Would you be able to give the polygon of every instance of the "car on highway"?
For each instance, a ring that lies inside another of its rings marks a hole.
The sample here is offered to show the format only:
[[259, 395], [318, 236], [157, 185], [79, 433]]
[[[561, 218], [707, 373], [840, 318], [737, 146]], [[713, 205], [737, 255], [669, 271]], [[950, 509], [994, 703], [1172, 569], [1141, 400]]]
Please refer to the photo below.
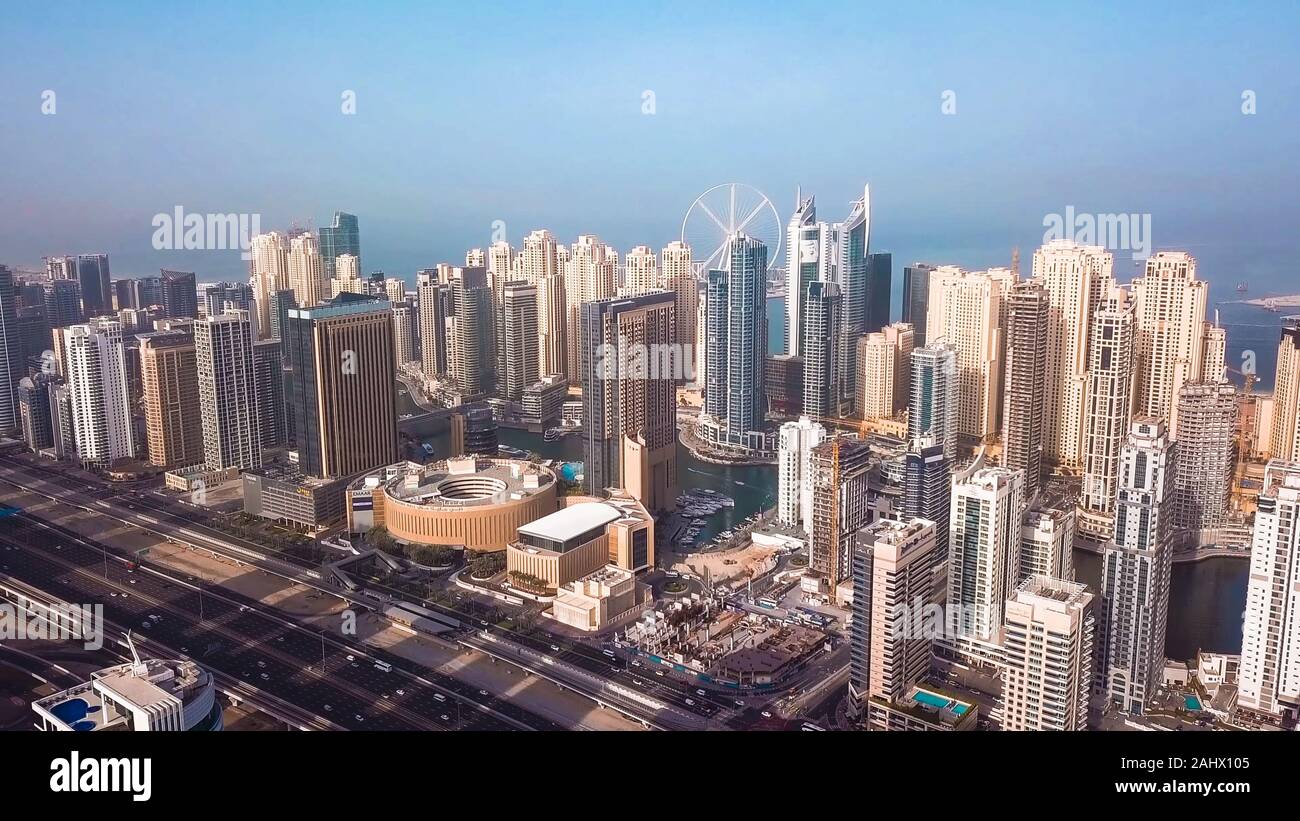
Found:
[[764, 718], [768, 718], [768, 719], [772, 718], [772, 714], [768, 711], [765, 710], [761, 712], [761, 716]]
[[701, 696], [705, 696], [706, 692], [702, 689], [698, 689], [697, 688], [696, 693]]
[[400, 697], [401, 696], [405, 696], [406, 694], [405, 690], [400, 688], [396, 690], [396, 695]]
[[264, 672], [259, 675], [261, 679], [269, 681], [270, 679], [269, 675]]
[[433, 697], [440, 702], [446, 702], [446, 696], [441, 693], [434, 693]]
[[327, 712], [332, 712], [333, 710], [332, 706], [328, 703], [323, 705], [323, 709]]
[[354, 719], [359, 722], [364, 722], [364, 717], [358, 713], [359, 714], [354, 714]]
[[737, 707], [742, 707], [742, 709], [745, 705], [745, 701], [737, 699], [734, 702]]
[[449, 716], [446, 714], [442, 714], [439, 718], [445, 722], [449, 722], [450, 720]]
[[489, 695], [488, 691], [484, 689], [480, 689], [477, 693], [481, 696], [487, 696]]
[[559, 652], [561, 648], [557, 645], [551, 643], [550, 648], [553, 652]]
[[684, 701], [687, 706], [695, 706], [696, 702], [691, 698], [687, 697]]
[[656, 676], [662, 677], [666, 676], [663, 670], [656, 670], [655, 673]]

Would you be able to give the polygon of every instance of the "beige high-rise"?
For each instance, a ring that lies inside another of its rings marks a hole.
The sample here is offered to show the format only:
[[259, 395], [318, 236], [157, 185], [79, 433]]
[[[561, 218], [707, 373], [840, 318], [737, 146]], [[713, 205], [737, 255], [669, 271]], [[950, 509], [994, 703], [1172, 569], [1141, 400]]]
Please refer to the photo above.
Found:
[[272, 333], [271, 308], [272, 297], [277, 291], [289, 288], [288, 263], [289, 240], [285, 234], [273, 231], [253, 238], [250, 244], [251, 262], [250, 279], [254, 294], [259, 339], [269, 339]]
[[294, 292], [294, 297], [300, 307], [310, 307], [320, 304], [328, 297], [324, 275], [324, 267], [317, 238], [312, 233], [303, 233], [291, 239], [288, 257], [289, 278], [288, 288]]
[[619, 296], [633, 296], [663, 289], [657, 255], [647, 246], [641, 245], [633, 248], [626, 256], [624, 282], [619, 291]]
[[[569, 259], [565, 266], [566, 324], [566, 337], [575, 339], [578, 335], [580, 306], [585, 303], [613, 297], [616, 292], [617, 253], [593, 235], [581, 235], [571, 248]], [[578, 380], [580, 371], [578, 345], [569, 345], [565, 352], [565, 372], [569, 377], [571, 383]]]
[[892, 418], [908, 406], [910, 391], [910, 364], [913, 345], [913, 329], [910, 323], [894, 323], [877, 332], [859, 337], [857, 345], [857, 369], [855, 411], [864, 419]]
[[959, 435], [986, 442], [999, 433], [1002, 398], [1003, 359], [1005, 346], [1003, 327], [1006, 308], [1005, 297], [1016, 278], [1009, 269], [992, 269], [982, 272], [968, 272], [953, 266], [943, 266], [934, 270], [930, 278], [927, 320], [927, 338], [932, 341], [945, 341], [957, 348], [958, 386], [957, 428]]
[[663, 287], [675, 294], [675, 313], [677, 332], [677, 340], [683, 360], [683, 374], [689, 382], [698, 377], [696, 358], [698, 342], [697, 337], [699, 302], [699, 284], [693, 272], [691, 247], [680, 241], [673, 241], [661, 250], [661, 266]]
[[1290, 317], [1284, 319], [1278, 348], [1274, 394], [1271, 422], [1267, 429], [1269, 442], [1268, 451], [1273, 458], [1291, 462], [1300, 462], [1300, 384], [1300, 318]]
[[1093, 664], [1093, 646], [1096, 621], [1092, 605], [1094, 597], [1084, 585], [1040, 575], [1030, 577], [1018, 586], [1005, 604], [1004, 659], [1002, 670], [1003, 729], [1013, 731], [1081, 731], [1086, 729]]
[[1204, 363], [1205, 323], [1207, 300], [1207, 283], [1196, 279], [1196, 259], [1186, 252], [1169, 251], [1157, 253], [1147, 259], [1145, 274], [1134, 281], [1132, 288], [1136, 309], [1137, 377], [1135, 383], [1135, 414], [1167, 420], [1170, 438], [1178, 439], [1177, 400], [1179, 391], [1185, 383], [1200, 381]]
[[1043, 440], [1043, 457], [1046, 462], [1070, 469], [1081, 469], [1084, 459], [1085, 397], [1092, 318], [1113, 286], [1113, 255], [1101, 247], [1081, 245], [1071, 240], [1053, 240], [1034, 253], [1032, 274], [1047, 290], [1048, 312]]
[[168, 468], [191, 466], [203, 462], [204, 453], [194, 340], [189, 333], [158, 332], [140, 335], [140, 360], [148, 458], [151, 463]]

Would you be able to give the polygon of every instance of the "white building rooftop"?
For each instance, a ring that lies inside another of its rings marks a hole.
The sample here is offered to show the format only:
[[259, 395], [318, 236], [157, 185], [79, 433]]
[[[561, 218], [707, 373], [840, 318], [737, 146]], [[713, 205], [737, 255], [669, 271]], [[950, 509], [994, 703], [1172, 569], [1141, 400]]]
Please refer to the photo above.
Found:
[[519, 533], [560, 542], [564, 542], [598, 527], [604, 526], [622, 517], [624, 512], [612, 505], [602, 502], [583, 502], [562, 509], [518, 528]]

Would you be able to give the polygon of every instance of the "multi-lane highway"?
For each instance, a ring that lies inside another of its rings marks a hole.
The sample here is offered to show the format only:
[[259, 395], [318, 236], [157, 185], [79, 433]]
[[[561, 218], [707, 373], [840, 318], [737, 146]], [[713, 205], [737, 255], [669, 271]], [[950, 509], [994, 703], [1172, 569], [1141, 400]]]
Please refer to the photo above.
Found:
[[[103, 603], [107, 621], [133, 628], [147, 648], [153, 642], [159, 655], [170, 650], [195, 659], [210, 669], [242, 680], [281, 699], [308, 708], [333, 724], [349, 729], [562, 729], [558, 725], [491, 696], [484, 696], [463, 682], [422, 669], [414, 676], [401, 669], [411, 663], [374, 649], [350, 648], [324, 633], [294, 624], [231, 592], [205, 587], [200, 605], [198, 586], [149, 566], [130, 570], [125, 560], [110, 553], [105, 571], [105, 546], [22, 513], [9, 516], [0, 534], [0, 573], [46, 590], [72, 603]], [[375, 667], [376, 660], [393, 665], [390, 673]]]
[[[643, 660], [624, 658], [619, 650], [610, 649], [614, 657], [586, 644], [481, 623], [490, 605], [477, 605], [470, 594], [451, 606], [408, 597], [397, 591], [389, 591], [395, 598], [404, 598], [459, 620], [473, 628], [487, 630], [506, 641], [514, 643], [650, 697], [694, 718], [688, 723], [741, 728], [763, 721], [757, 703], [770, 697], [722, 694], [707, 688], [693, 687], [674, 678], [667, 670]], [[267, 553], [265, 547], [204, 525], [205, 511], [177, 502], [172, 496], [146, 488], [112, 485], [68, 466], [34, 462], [21, 456], [0, 467], [0, 479], [33, 492], [92, 510], [96, 513], [164, 536], [210, 547], [235, 549], [234, 557], [249, 560], [239, 550]], [[305, 575], [316, 568], [287, 556], [265, 568], [342, 597], [357, 599], [342, 591]], [[544, 720], [532, 715], [529, 726]], [[653, 711], [646, 711], [646, 718], [654, 718]], [[358, 601], [368, 607], [374, 603]]]

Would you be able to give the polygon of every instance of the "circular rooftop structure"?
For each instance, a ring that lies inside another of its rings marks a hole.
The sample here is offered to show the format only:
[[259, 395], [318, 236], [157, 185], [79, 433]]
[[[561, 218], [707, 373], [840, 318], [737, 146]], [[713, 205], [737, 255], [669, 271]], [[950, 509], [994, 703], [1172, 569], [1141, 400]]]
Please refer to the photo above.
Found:
[[471, 550], [489, 552], [503, 550], [516, 536], [517, 528], [557, 510], [559, 481], [553, 469], [529, 460], [465, 457], [425, 464], [405, 463], [388, 467], [355, 481], [350, 491], [355, 512], [357, 496], [373, 504], [372, 526], [384, 525], [393, 537], [407, 543], [464, 547]]

